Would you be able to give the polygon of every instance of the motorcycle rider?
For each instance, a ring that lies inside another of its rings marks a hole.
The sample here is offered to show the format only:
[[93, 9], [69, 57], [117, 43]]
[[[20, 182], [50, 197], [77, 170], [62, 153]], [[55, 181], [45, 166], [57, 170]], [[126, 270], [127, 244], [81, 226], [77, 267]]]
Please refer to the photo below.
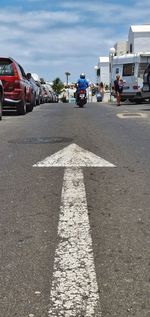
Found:
[[77, 89], [76, 92], [76, 102], [78, 101], [79, 97], [80, 90], [84, 90], [85, 92], [85, 96], [86, 94], [86, 90], [89, 86], [89, 84], [87, 80], [85, 78], [85, 74], [83, 73], [81, 74], [80, 75], [80, 80], [79, 78], [76, 84]]

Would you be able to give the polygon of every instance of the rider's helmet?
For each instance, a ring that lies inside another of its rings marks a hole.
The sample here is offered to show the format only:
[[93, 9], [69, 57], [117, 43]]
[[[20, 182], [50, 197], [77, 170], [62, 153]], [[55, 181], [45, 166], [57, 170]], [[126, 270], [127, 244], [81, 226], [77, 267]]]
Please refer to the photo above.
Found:
[[83, 73], [81, 73], [80, 76], [81, 79], [85, 79], [85, 74]]

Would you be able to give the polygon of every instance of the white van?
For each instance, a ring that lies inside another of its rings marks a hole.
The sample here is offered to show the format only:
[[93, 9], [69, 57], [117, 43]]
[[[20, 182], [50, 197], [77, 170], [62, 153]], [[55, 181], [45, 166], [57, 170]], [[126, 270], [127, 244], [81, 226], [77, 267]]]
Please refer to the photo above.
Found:
[[124, 82], [122, 95], [121, 100], [124, 101], [127, 99], [131, 100], [129, 101], [134, 101], [138, 103], [143, 101], [146, 99], [150, 99], [150, 91], [143, 91], [143, 76], [146, 69], [150, 63], [150, 52], [146, 53], [141, 53], [127, 54], [119, 56], [115, 56], [113, 57], [112, 66], [112, 71], [111, 84], [113, 88], [115, 77], [116, 79], [116, 75], [120, 75]]

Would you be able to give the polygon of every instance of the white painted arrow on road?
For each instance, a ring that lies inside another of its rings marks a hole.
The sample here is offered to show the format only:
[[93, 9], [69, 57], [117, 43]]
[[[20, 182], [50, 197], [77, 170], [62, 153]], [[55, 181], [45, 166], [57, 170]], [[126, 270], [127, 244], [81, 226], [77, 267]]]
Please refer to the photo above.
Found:
[[66, 167], [64, 177], [61, 199], [60, 216], [58, 228], [58, 234], [59, 242], [55, 252], [54, 270], [50, 298], [49, 317], [78, 317], [101, 317], [100, 302], [98, 288], [95, 269], [91, 235], [90, 230], [90, 226], [88, 216], [88, 212], [85, 188], [84, 183], [84, 176], [81, 167], [114, 167], [116, 166], [92, 153], [85, 150], [75, 144], [71, 144], [62, 150], [40, 162], [34, 165], [36, 167]]
[[82, 148], [75, 144], [72, 144], [54, 154], [33, 166], [44, 167], [93, 167], [115, 167], [115, 165], [111, 164], [111, 163], [88, 151]]

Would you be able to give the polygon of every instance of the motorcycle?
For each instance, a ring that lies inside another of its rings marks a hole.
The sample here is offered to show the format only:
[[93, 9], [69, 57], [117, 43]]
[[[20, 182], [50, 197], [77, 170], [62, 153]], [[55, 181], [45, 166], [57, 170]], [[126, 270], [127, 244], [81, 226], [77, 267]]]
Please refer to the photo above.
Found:
[[77, 104], [79, 107], [85, 107], [83, 106], [87, 103], [86, 90], [82, 90], [84, 89], [80, 90], [78, 95]]

